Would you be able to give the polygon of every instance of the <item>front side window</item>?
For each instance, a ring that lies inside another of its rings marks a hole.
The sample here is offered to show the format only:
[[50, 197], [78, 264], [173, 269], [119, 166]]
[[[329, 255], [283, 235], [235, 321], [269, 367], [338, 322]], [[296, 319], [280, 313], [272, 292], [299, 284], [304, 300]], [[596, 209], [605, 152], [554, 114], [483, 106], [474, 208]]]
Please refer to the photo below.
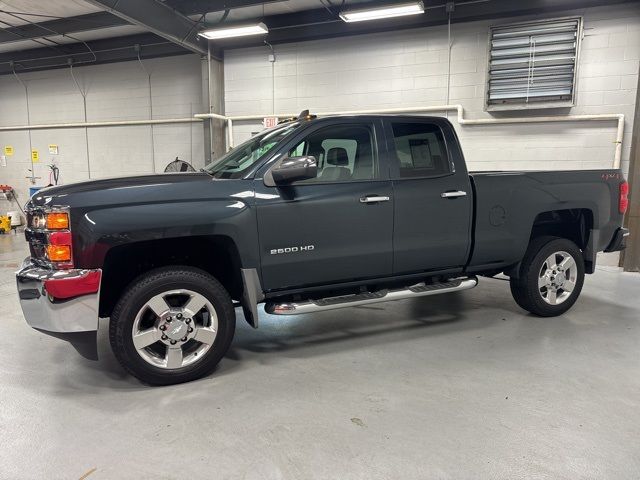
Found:
[[300, 124], [299, 122], [294, 122], [270, 129], [255, 136], [238, 146], [223, 156], [206, 166], [204, 170], [210, 174], [215, 178], [224, 179], [237, 179], [242, 178], [247, 171], [260, 162], [266, 153], [267, 153], [286, 136], [294, 131]]
[[316, 178], [303, 181], [298, 183], [319, 183], [353, 181], [370, 180], [376, 177], [376, 163], [373, 148], [373, 137], [370, 126], [344, 124], [321, 128], [313, 132], [289, 151], [289, 156], [312, 156], [316, 158], [318, 166], [318, 174]]
[[392, 125], [395, 153], [399, 168], [399, 174], [400, 178], [432, 177], [445, 175], [451, 173], [444, 139], [441, 130], [437, 125], [426, 123], [414, 122], [416, 123], [393, 123]]

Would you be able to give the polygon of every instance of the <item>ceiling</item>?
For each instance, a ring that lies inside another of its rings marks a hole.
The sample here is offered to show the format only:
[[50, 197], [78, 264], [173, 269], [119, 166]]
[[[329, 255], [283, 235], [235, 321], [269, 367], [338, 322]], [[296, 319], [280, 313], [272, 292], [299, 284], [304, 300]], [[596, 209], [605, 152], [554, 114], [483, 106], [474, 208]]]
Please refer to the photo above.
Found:
[[[426, 11], [424, 15], [353, 24], [343, 23], [338, 16], [340, 9], [354, 6], [383, 5], [397, 0], [45, 0], [0, 0], [0, 74], [66, 67], [70, 64], [81, 65], [128, 60], [190, 53], [206, 54], [209, 45], [214, 56], [222, 57], [224, 49], [263, 44], [265, 37], [248, 37], [209, 44], [196, 33], [206, 27], [262, 20], [270, 30], [266, 40], [273, 44], [406, 28], [411, 28], [447, 23], [448, 17], [445, 7], [447, 0], [424, 0]], [[524, 14], [556, 11], [639, 0], [528, 0], [524, 2], [509, 0], [456, 0], [451, 22], [459, 22]]]

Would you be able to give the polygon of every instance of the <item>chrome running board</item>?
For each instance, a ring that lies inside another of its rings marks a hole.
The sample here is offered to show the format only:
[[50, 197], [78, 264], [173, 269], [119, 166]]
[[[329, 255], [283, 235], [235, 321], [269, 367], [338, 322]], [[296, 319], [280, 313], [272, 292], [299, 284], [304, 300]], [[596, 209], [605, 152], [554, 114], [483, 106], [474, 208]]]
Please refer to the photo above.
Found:
[[285, 302], [281, 303], [271, 302], [266, 303], [265, 310], [268, 314], [281, 315], [293, 315], [324, 311], [341, 308], [366, 305], [376, 303], [425, 296], [434, 295], [470, 289], [477, 285], [477, 277], [454, 279], [443, 283], [429, 284], [421, 283], [405, 288], [393, 290], [382, 290], [374, 292], [369, 292], [296, 302]]

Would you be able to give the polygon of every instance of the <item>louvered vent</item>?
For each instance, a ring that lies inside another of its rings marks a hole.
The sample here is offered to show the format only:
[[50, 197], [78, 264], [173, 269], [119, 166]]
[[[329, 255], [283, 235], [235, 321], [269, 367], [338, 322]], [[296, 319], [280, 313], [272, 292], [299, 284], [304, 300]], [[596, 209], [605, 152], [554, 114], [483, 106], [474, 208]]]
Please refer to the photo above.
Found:
[[490, 49], [487, 98], [487, 106], [512, 106], [512, 108], [537, 106], [567, 106], [573, 103], [577, 59], [581, 30], [581, 18], [566, 18], [562, 19], [500, 26], [490, 28]]

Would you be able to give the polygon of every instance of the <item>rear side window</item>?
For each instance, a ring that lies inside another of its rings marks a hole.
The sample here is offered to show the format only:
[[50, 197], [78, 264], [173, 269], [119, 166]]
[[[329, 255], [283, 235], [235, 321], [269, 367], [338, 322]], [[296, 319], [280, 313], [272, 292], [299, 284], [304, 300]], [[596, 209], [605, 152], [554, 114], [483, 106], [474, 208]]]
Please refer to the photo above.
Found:
[[451, 173], [444, 138], [441, 130], [437, 125], [419, 122], [411, 123], [392, 123], [395, 152], [399, 168], [400, 178], [433, 177], [445, 175]]

